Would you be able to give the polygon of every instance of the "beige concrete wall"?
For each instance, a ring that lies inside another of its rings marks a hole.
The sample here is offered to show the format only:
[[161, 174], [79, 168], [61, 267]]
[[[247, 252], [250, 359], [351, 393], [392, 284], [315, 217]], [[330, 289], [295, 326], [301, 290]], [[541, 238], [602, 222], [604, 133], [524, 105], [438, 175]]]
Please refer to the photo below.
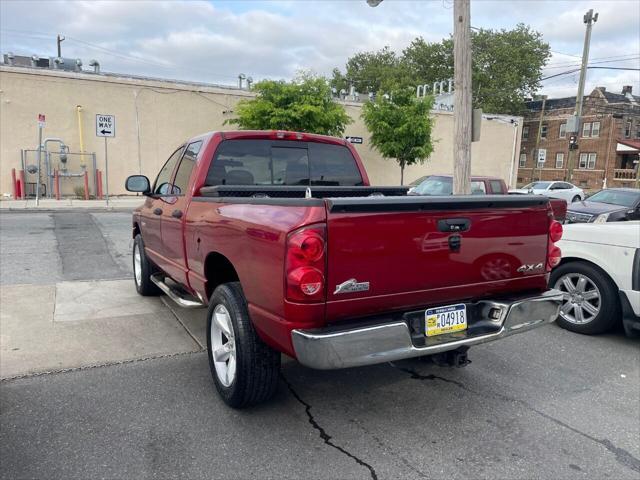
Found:
[[[85, 152], [96, 152], [98, 168], [104, 169], [104, 140], [95, 136], [95, 114], [111, 114], [116, 116], [116, 137], [108, 139], [109, 165], [109, 193], [124, 194], [123, 183], [128, 175], [140, 172], [153, 178], [175, 147], [187, 138], [206, 131], [232, 129], [223, 122], [232, 116], [233, 107], [240, 99], [250, 97], [252, 93], [236, 89], [120, 77], [6, 67], [0, 67], [0, 193], [11, 192], [11, 168], [20, 169], [20, 149], [35, 149], [37, 142], [37, 114], [46, 114], [44, 137], [61, 137], [72, 151], [81, 151], [76, 106], [82, 105], [82, 124]], [[519, 152], [520, 127], [495, 120], [483, 120], [482, 141], [473, 145], [473, 174], [497, 175], [515, 181], [517, 170], [511, 172], [514, 147], [514, 129], [516, 133], [516, 152]], [[356, 147], [361, 154], [372, 183], [380, 185], [400, 183], [399, 166], [392, 160], [385, 160], [369, 145], [366, 129], [360, 117], [361, 105], [347, 102], [345, 106], [354, 123], [347, 128], [346, 135], [364, 136], [364, 144]], [[406, 183], [429, 173], [452, 173], [452, 153], [453, 116], [449, 113], [434, 112], [436, 118], [434, 136], [437, 141], [433, 155], [424, 165], [408, 167], [405, 172]], [[64, 182], [66, 193], [72, 193], [72, 182]], [[74, 159], [71, 168], [79, 163]]]

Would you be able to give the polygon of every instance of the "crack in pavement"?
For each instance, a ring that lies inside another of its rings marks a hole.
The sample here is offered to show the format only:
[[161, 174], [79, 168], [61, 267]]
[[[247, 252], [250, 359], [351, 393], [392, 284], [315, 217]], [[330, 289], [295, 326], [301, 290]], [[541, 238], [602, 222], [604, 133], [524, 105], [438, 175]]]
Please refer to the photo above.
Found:
[[475, 395], [481, 396], [492, 396], [507, 401], [517, 403], [548, 420], [577, 434], [600, 445], [610, 452], [614, 454], [616, 461], [620, 464], [636, 472], [640, 472], [640, 459], [636, 458], [628, 451], [622, 448], [615, 446], [609, 439], [599, 439], [588, 434], [570, 425], [537, 409], [526, 402], [520, 399], [497, 393], [483, 393], [472, 389], [460, 382], [436, 375], [432, 374], [424, 375], [410, 369], [397, 366], [392, 362], [388, 362], [391, 366], [410, 375], [412, 379], [419, 380], [438, 380], [455, 385], [464, 390]]
[[311, 412], [311, 405], [304, 401], [294, 389], [290, 382], [281, 373], [281, 377], [293, 396], [299, 403], [305, 407], [305, 411], [309, 422], [315, 430], [319, 432], [321, 438], [325, 444], [337, 450], [355, 461], [355, 462], [369, 470], [372, 480], [378, 480], [377, 474], [374, 468], [369, 464], [346, 450], [342, 447], [333, 443], [332, 438], [316, 420]]

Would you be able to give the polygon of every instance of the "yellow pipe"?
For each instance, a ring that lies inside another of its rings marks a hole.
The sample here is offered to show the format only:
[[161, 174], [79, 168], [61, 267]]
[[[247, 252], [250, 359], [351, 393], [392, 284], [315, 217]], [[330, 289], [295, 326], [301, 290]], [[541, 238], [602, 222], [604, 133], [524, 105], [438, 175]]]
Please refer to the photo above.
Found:
[[82, 106], [77, 104], [76, 108], [77, 112], [78, 130], [79, 131], [80, 151], [82, 153], [84, 153], [84, 142], [83, 138], [82, 119]]

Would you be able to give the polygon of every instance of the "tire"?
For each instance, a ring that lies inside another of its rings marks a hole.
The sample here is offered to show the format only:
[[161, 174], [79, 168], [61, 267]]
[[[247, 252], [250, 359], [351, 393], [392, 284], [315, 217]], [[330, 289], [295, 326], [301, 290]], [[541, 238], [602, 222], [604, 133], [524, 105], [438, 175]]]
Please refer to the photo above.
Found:
[[557, 321], [558, 325], [565, 329], [575, 332], [589, 335], [603, 333], [613, 328], [621, 320], [621, 310], [617, 288], [608, 276], [598, 268], [586, 262], [578, 261], [570, 261], [554, 269], [550, 277], [550, 286], [563, 292], [564, 299]]
[[[267, 401], [276, 393], [279, 381], [280, 361], [280, 353], [266, 345], [258, 336], [250, 319], [245, 298], [239, 282], [232, 282], [218, 286], [213, 293], [209, 303], [207, 327], [207, 346], [210, 369], [217, 390], [225, 403], [232, 408], [243, 408]], [[218, 362], [214, 358], [214, 351], [218, 356]]]
[[571, 202], [574, 203], [580, 201], [581, 201], [581, 197], [579, 195], [575, 195], [577, 196], [574, 196]]
[[161, 290], [152, 282], [150, 278], [157, 270], [147, 257], [144, 248], [144, 244], [141, 235], [137, 234], [134, 239], [132, 254], [133, 260], [134, 283], [138, 293], [143, 296], [155, 296], [160, 294]]

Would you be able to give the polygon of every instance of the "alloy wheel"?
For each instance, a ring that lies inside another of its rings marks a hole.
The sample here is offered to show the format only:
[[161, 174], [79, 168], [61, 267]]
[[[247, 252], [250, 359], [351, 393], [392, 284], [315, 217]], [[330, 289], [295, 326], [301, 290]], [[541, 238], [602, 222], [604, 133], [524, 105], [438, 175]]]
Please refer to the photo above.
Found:
[[142, 277], [141, 254], [138, 245], [134, 243], [133, 260], [134, 278], [137, 286], [141, 286]]
[[560, 316], [568, 322], [575, 324], [587, 324], [594, 320], [600, 312], [602, 300], [600, 291], [594, 282], [588, 277], [579, 273], [568, 273], [558, 278], [554, 287], [562, 292], [563, 296], [563, 304], [560, 310]]
[[236, 358], [235, 337], [230, 314], [226, 307], [220, 303], [215, 307], [212, 315], [210, 332], [211, 340], [211, 347], [217, 378], [225, 387], [229, 387], [234, 381], [236, 372]]

